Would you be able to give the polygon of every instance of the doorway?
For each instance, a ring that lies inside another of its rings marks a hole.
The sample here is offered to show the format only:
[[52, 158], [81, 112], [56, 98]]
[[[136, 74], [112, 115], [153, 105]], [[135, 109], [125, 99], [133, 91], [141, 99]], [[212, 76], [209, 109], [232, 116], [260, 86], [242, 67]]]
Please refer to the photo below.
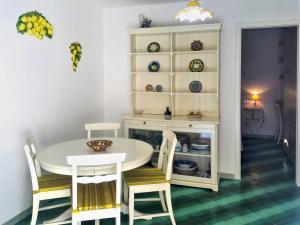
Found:
[[[266, 140], [275, 145], [281, 146], [291, 161], [293, 161], [297, 171], [299, 155], [297, 146], [298, 116], [297, 112], [299, 108], [298, 100], [299, 92], [297, 89], [297, 83], [299, 56], [298, 47], [299, 37], [298, 22], [294, 21], [288, 21], [281, 23], [257, 23], [239, 24], [237, 31], [236, 67], [236, 75], [235, 85], [236, 89], [235, 110], [235, 170], [235, 178], [241, 179], [241, 161], [242, 137], [254, 140]], [[296, 174], [296, 180], [298, 187], [300, 183], [299, 174]]]

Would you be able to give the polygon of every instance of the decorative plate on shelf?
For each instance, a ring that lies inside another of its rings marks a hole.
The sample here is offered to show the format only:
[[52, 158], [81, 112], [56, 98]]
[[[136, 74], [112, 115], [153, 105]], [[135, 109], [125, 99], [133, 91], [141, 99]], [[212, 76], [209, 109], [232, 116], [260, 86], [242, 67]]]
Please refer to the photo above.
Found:
[[153, 61], [149, 63], [148, 67], [148, 71], [151, 72], [158, 72], [160, 68], [160, 65], [158, 61]]
[[155, 91], [158, 92], [162, 92], [163, 88], [161, 84], [160, 86], [159, 84], [155, 86]]
[[194, 40], [191, 44], [191, 50], [194, 51], [199, 51], [203, 49], [203, 43], [199, 40]]
[[147, 84], [145, 88], [147, 92], [153, 92], [154, 90], [153, 86], [150, 84], [148, 84], [148, 86]]
[[190, 71], [193, 72], [202, 72], [204, 68], [204, 64], [202, 60], [198, 59], [194, 59], [190, 62], [189, 67]]
[[193, 81], [189, 84], [189, 88], [192, 93], [199, 93], [201, 91], [202, 87], [202, 83], [200, 81], [194, 80], [196, 81]]
[[160, 47], [159, 43], [155, 42], [153, 42], [149, 44], [147, 48], [148, 52], [159, 52], [160, 51]]

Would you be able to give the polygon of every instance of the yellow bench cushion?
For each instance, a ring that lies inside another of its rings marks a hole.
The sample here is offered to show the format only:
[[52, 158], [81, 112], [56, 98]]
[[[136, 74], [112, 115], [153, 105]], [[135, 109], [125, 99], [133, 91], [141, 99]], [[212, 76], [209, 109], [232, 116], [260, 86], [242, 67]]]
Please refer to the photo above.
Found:
[[71, 185], [71, 176], [66, 176], [60, 175], [53, 174], [49, 175], [45, 175], [40, 177], [38, 177], [39, 190], [35, 192], [44, 192], [55, 191], [59, 190], [70, 189]]
[[104, 182], [106, 183], [92, 184], [78, 184], [77, 197], [77, 210], [80, 211], [86, 211], [104, 209], [115, 208], [120, 206], [116, 204], [116, 183], [114, 182]]
[[124, 174], [124, 178], [128, 186], [143, 185], [151, 184], [166, 183], [167, 181], [165, 175], [161, 169], [155, 168], [148, 168], [142, 167], [144, 168], [138, 168], [133, 170], [127, 171]]

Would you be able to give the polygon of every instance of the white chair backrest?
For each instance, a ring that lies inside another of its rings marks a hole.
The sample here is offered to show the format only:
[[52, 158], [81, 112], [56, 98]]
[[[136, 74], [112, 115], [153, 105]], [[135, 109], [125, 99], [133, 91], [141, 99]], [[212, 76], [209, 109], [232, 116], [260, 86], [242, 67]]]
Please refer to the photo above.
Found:
[[[174, 154], [177, 141], [176, 135], [172, 132], [167, 130], [164, 130], [163, 133], [163, 140], [161, 145], [160, 150], [158, 161], [158, 168], [160, 169], [164, 169], [165, 172], [166, 170], [166, 179], [169, 180], [171, 179], [172, 169]], [[162, 168], [164, 167], [165, 164], [166, 166], [166, 168]]]
[[114, 130], [114, 136], [117, 137], [118, 135], [118, 131], [120, 128], [120, 124], [118, 123], [88, 123], [90, 124], [85, 124], [85, 130], [87, 130], [87, 138], [91, 138], [91, 131], [92, 131], [99, 130], [97, 131], [104, 130]]
[[39, 190], [38, 179], [37, 173], [35, 167], [34, 161], [31, 154], [31, 150], [29, 146], [30, 145], [25, 145], [24, 148], [25, 152], [29, 167], [31, 176], [32, 184], [32, 188], [33, 192]]
[[[112, 181], [116, 180], [116, 203], [117, 205], [121, 203], [121, 162], [125, 160], [126, 153], [119, 153], [115, 154], [108, 154], [94, 155], [72, 156], [67, 156], [67, 163], [72, 166], [72, 194], [73, 210], [77, 210], [77, 184], [79, 183], [83, 184], [94, 183], [99, 183]], [[91, 166], [98, 166], [107, 165], [109, 164], [116, 164], [116, 173], [107, 175], [91, 176], [85, 176], [77, 177], [77, 171], [78, 167]]]
[[35, 143], [32, 138], [28, 137], [25, 142], [26, 142], [26, 143], [29, 147], [31, 156], [34, 163], [36, 172], [38, 177], [42, 176], [41, 175], [41, 167], [37, 157], [37, 153], [35, 145]]

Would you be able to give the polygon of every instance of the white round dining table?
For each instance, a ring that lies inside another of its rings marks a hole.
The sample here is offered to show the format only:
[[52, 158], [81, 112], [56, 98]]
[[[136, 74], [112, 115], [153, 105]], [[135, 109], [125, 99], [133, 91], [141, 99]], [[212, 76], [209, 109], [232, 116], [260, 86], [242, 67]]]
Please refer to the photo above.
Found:
[[[116, 153], [126, 153], [126, 157], [124, 162], [122, 164], [122, 171], [126, 171], [134, 169], [139, 167], [143, 165], [149, 161], [153, 152], [152, 146], [147, 143], [137, 140], [126, 138], [119, 138], [110, 137], [106, 138], [100, 138], [112, 141], [112, 146], [108, 148], [103, 152], [95, 152], [87, 146], [88, 139], [81, 139], [64, 142], [60, 143], [50, 146], [39, 152], [38, 157], [41, 167], [45, 170], [54, 173], [64, 175], [72, 175], [71, 166], [67, 164], [66, 160], [67, 156], [82, 155], [94, 155]], [[107, 166], [78, 167], [78, 176], [91, 175], [102, 175], [112, 173], [116, 170], [114, 165], [105, 165]]]
[[[60, 143], [50, 146], [39, 152], [38, 157], [41, 167], [45, 170], [54, 173], [64, 175], [72, 175], [72, 169], [70, 165], [68, 165], [66, 160], [67, 156], [82, 155], [94, 155], [116, 153], [126, 153], [126, 157], [124, 162], [122, 162], [122, 171], [125, 171], [137, 168], [143, 165], [149, 161], [153, 152], [153, 148], [150, 144], [137, 140], [126, 138], [105, 137], [100, 139], [112, 140], [112, 146], [108, 148], [103, 152], [95, 152], [87, 146], [88, 139], [79, 139]], [[84, 176], [103, 175], [115, 172], [115, 165], [105, 165], [107, 166], [78, 167], [78, 176]], [[71, 207], [58, 216], [48, 220], [44, 223], [52, 223], [61, 224], [71, 221], [66, 220], [71, 217]], [[128, 214], [128, 206], [122, 203], [121, 212]], [[139, 211], [134, 213], [140, 215]]]

